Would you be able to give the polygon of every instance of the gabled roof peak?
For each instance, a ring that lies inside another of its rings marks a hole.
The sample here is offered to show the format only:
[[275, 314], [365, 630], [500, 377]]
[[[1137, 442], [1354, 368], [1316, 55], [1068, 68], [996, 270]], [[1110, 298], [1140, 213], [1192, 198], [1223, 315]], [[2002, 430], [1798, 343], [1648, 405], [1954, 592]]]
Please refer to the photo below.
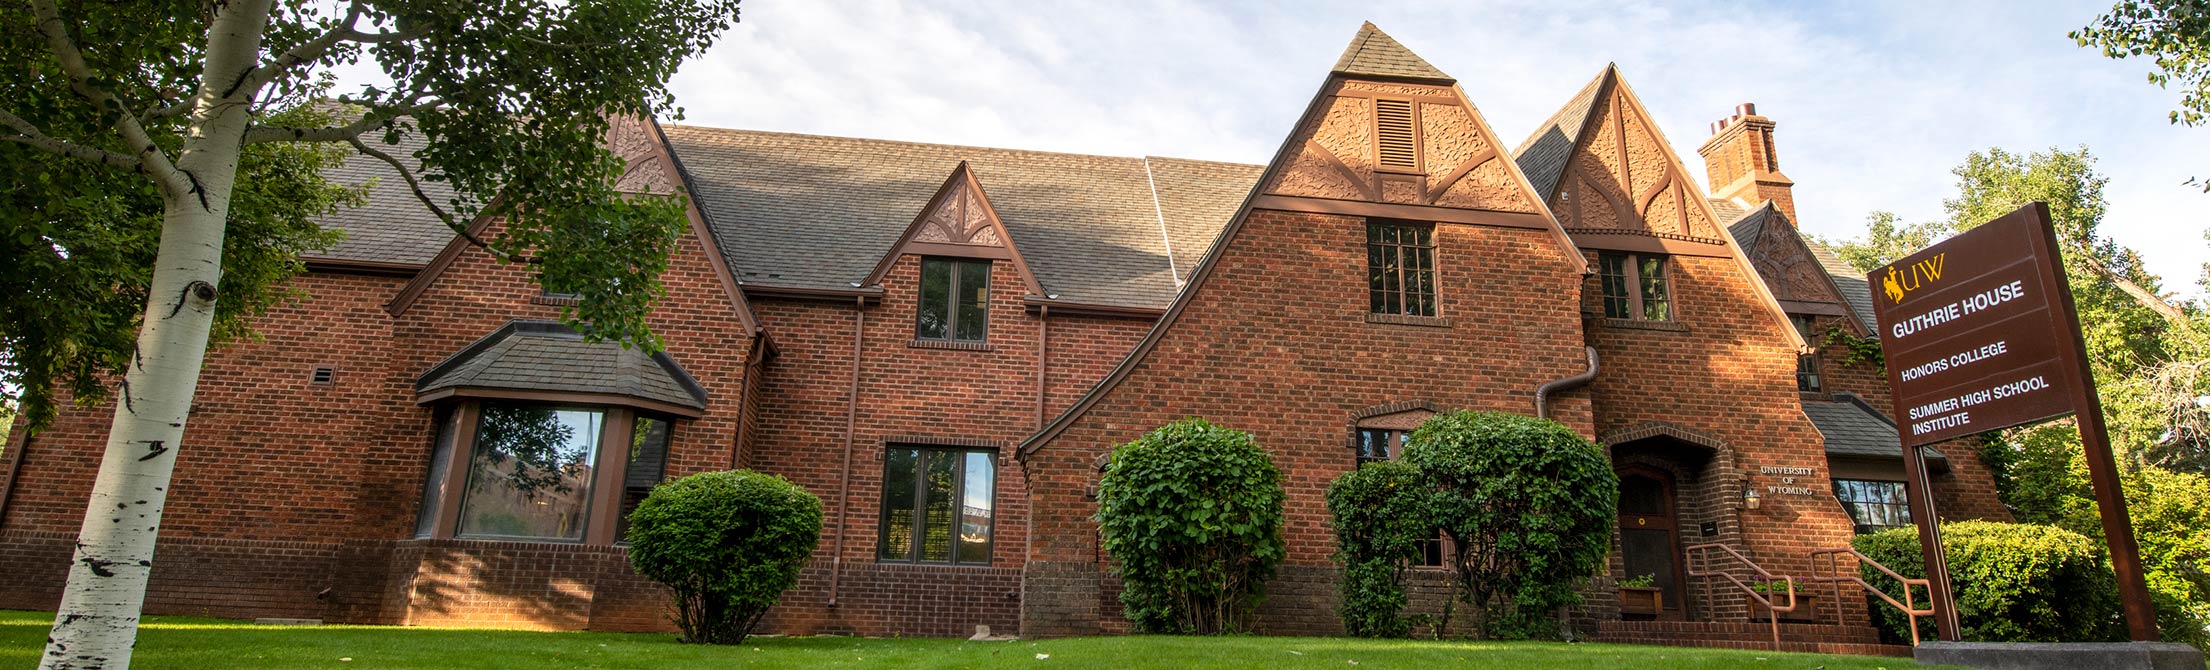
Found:
[[1422, 80], [1443, 83], [1455, 83], [1455, 79], [1444, 73], [1408, 49], [1368, 21], [1361, 28], [1332, 69], [1335, 73], [1358, 77]]

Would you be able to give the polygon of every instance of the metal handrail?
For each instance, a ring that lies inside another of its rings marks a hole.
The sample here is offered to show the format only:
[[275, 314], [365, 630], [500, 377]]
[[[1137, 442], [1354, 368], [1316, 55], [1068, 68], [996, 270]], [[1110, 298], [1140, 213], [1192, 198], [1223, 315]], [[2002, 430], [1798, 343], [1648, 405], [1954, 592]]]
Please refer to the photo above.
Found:
[[[1914, 648], [1920, 641], [1916, 622], [1918, 617], [1933, 615], [1930, 580], [1907, 578], [1853, 548], [1842, 547], [1811, 551], [1813, 575], [1807, 580], [1815, 583], [1830, 582], [1834, 584], [1836, 599], [1837, 623], [1843, 623], [1839, 605], [1843, 583], [1853, 583], [1906, 614]], [[1882, 590], [1865, 581], [1855, 569], [1843, 573], [1839, 562], [1842, 555], [1852, 556], [1861, 566], [1870, 566], [1903, 585], [1903, 600], [1899, 601]], [[1925, 587], [1929, 594], [1929, 604], [1924, 610], [1917, 607], [1912, 586]]]
[[[1765, 607], [1769, 613], [1774, 651], [1780, 651], [1779, 621], [1782, 613], [1795, 611], [1799, 604], [1796, 596], [1795, 581], [1792, 576], [1773, 574], [1732, 548], [1722, 544], [1709, 543], [1690, 546], [1684, 550], [1688, 557], [1689, 569], [1688, 576], [1695, 578], [1721, 577], [1749, 595], [1752, 599]], [[1771, 599], [1731, 573], [1712, 569], [1712, 558], [1708, 553], [1714, 550], [1720, 551], [1754, 572], [1760, 583], [1768, 584], [1774, 581], [1784, 581], [1787, 585], [1789, 604], [1785, 607], [1776, 606]], [[1707, 598], [1709, 597], [1709, 582], [1706, 580]]]

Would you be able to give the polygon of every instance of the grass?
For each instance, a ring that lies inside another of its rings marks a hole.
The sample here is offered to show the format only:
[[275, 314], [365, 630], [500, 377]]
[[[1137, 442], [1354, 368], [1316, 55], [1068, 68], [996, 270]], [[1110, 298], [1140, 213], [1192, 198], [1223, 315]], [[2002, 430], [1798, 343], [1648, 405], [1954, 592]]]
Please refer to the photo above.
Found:
[[[1108, 637], [1005, 642], [831, 637], [755, 638], [737, 646], [711, 647], [677, 644], [671, 635], [342, 626], [263, 626], [228, 620], [159, 616], [144, 619], [132, 666], [139, 670], [242, 668], [281, 670], [489, 669], [493, 668], [831, 670], [1015, 669], [1020, 670], [1371, 670], [1389, 668], [1503, 670], [1669, 668], [1783, 670], [1917, 668], [1909, 659], [1594, 644], [1510, 643], [1258, 637]], [[51, 613], [0, 611], [0, 668], [34, 668], [52, 618]]]

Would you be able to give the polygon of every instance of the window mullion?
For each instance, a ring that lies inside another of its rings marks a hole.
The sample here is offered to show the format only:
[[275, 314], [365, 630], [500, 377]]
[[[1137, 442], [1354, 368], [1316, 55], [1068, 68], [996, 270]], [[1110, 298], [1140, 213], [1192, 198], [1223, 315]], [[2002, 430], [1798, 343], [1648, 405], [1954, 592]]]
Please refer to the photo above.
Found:
[[947, 563], [959, 563], [960, 538], [958, 531], [963, 521], [966, 466], [966, 452], [962, 451], [947, 452], [953, 464], [953, 475], [950, 489], [952, 499], [946, 504], [949, 511], [947, 522]]
[[1626, 254], [1623, 285], [1629, 297], [1629, 318], [1639, 320], [1646, 315], [1643, 304], [1643, 292], [1640, 267], [1641, 260], [1638, 254]]
[[926, 529], [926, 473], [928, 450], [916, 449], [912, 476], [914, 489], [912, 511], [913, 521], [909, 549], [909, 560], [917, 563], [923, 561]]

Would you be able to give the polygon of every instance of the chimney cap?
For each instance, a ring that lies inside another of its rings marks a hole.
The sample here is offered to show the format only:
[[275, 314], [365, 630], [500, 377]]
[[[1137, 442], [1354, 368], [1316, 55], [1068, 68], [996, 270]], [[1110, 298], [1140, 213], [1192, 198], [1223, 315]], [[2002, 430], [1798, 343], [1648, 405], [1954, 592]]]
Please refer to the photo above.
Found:
[[1736, 106], [1734, 116], [1737, 118], [1745, 116], [1753, 116], [1757, 115], [1755, 103], [1751, 102], [1745, 102]]

